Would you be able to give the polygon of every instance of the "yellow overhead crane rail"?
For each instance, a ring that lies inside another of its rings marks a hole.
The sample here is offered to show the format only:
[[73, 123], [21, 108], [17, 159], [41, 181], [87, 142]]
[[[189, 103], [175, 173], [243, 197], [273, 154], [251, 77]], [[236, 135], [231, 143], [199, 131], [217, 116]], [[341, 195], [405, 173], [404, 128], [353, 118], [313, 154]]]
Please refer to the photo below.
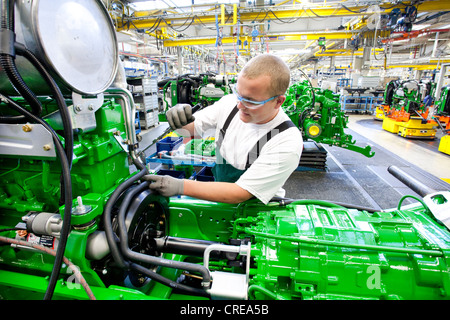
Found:
[[[346, 56], [359, 55], [363, 55], [363, 50], [362, 48], [357, 50], [345, 49], [328, 49], [322, 52], [318, 51], [313, 55], [318, 56]], [[384, 48], [371, 48], [372, 53], [375, 49], [376, 52], [384, 52]]]
[[[254, 38], [253, 42], [261, 41], [262, 38], [265, 38], [271, 41], [300, 41], [317, 40], [321, 37], [326, 37], [327, 40], [348, 39], [352, 38], [353, 32], [326, 32], [324, 33], [307, 33], [284, 35], [260, 35]], [[178, 46], [201, 45], [211, 45], [215, 44], [216, 39], [209, 37], [202, 38], [196, 38], [184, 39], [168, 40], [170, 39], [164, 41], [164, 46], [169, 47]], [[221, 38], [222, 44], [235, 43], [237, 37], [226, 36]], [[253, 39], [249, 36], [240, 36], [239, 39], [243, 41]]]
[[[285, 9], [278, 7], [249, 8], [239, 8], [234, 4], [232, 14], [226, 15], [225, 9], [225, 5], [220, 5], [220, 17], [221, 25], [231, 25], [236, 24], [239, 16], [240, 23], [251, 22], [267, 19], [271, 20], [299, 18], [313, 18], [335, 16], [363, 16], [371, 13], [367, 11], [367, 6], [358, 6], [346, 7], [344, 1], [335, 6], [329, 5], [313, 7], [308, 7], [304, 6], [297, 9]], [[156, 15], [151, 11], [136, 11], [133, 18], [129, 18], [133, 23], [129, 24], [126, 18], [123, 22], [117, 21], [117, 25], [118, 31], [131, 28], [146, 29], [154, 28], [157, 25], [162, 26], [184, 26], [187, 19], [192, 19], [190, 25], [203, 24], [216, 24], [216, 15], [210, 12], [216, 8], [210, 10], [196, 13], [186, 17], [186, 14], [175, 13], [168, 15]], [[417, 6], [419, 12], [450, 11], [450, 1], [426, 1]], [[383, 4], [379, 6], [381, 13], [387, 14], [396, 8], [404, 9], [406, 5], [413, 3], [410, 1], [406, 1], [399, 5]], [[232, 19], [232, 24], [226, 21]]]
[[[339, 40], [350, 39], [357, 32], [364, 28], [367, 22], [368, 6], [345, 6], [345, 1], [337, 3], [326, 3], [322, 6], [315, 6], [302, 3], [300, 8], [287, 9], [277, 5], [269, 7], [255, 8], [238, 7], [236, 4], [232, 5], [232, 12], [225, 10], [229, 5], [217, 5], [206, 10], [188, 15], [179, 13], [169, 8], [166, 12], [171, 13], [162, 15], [160, 11], [134, 11], [134, 17], [120, 20], [116, 20], [116, 27], [118, 31], [133, 28], [147, 30], [147, 34], [152, 35], [159, 34], [159, 39], [163, 41], [164, 47], [215, 45], [216, 39], [211, 37], [185, 38], [178, 38], [165, 32], [161, 33], [154, 30], [162, 29], [162, 30], [177, 26], [217, 24], [218, 20], [220, 27], [228, 26], [232, 27], [245, 24], [247, 22], [259, 22], [267, 20], [274, 20], [304, 18], [317, 18], [331, 16], [348, 16], [361, 17], [354, 25], [346, 24], [345, 30], [316, 33], [304, 33], [261, 35], [254, 37], [248, 35], [230, 36], [221, 37], [221, 44], [233, 44], [239, 39], [241, 43], [262, 42], [267, 39], [271, 42], [282, 41], [309, 41], [310, 44], [322, 37], [327, 40]], [[450, 1], [426, 1], [416, 6], [419, 12], [427, 12], [450, 11]], [[386, 4], [379, 5], [380, 13], [388, 14], [396, 8], [403, 9], [408, 5], [413, 4], [413, 1], [405, 1], [398, 5]], [[345, 53], [317, 52], [316, 55], [326, 56], [360, 54], [359, 52]], [[378, 36], [389, 37], [389, 31], [378, 30]], [[284, 1], [283, 4], [291, 1]]]
[[392, 65], [386, 66], [387, 69], [398, 68], [411, 68], [414, 70], [435, 70], [439, 67], [438, 66], [437, 64], [399, 64], [397, 65]]

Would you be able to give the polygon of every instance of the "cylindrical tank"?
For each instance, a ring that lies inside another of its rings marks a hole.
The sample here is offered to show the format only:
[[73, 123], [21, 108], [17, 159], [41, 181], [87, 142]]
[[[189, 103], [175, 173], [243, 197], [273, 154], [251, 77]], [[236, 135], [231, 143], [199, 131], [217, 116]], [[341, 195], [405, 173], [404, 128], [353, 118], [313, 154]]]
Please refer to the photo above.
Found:
[[[16, 41], [25, 45], [27, 49], [33, 52], [48, 69], [63, 93], [67, 94], [74, 91], [80, 94], [94, 95], [102, 92], [110, 86], [116, 75], [118, 63], [118, 52], [117, 41], [114, 27], [106, 9], [100, 0], [34, 0], [32, 1], [16, 1], [15, 12], [15, 25]], [[52, 93], [36, 69], [23, 57], [16, 55], [16, 65], [19, 72], [32, 91], [37, 95], [43, 95]], [[0, 66], [0, 92], [11, 95], [17, 94]]]

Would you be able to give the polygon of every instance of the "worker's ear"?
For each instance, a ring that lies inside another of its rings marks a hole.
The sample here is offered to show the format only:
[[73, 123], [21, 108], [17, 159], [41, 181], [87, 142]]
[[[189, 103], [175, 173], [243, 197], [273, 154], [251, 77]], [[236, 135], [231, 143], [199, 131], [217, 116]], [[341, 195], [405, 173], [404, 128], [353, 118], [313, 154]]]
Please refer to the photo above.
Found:
[[281, 95], [277, 97], [276, 100], [277, 104], [276, 102], [276, 109], [280, 108], [283, 103], [285, 102], [286, 98], [286, 96], [285, 95]]

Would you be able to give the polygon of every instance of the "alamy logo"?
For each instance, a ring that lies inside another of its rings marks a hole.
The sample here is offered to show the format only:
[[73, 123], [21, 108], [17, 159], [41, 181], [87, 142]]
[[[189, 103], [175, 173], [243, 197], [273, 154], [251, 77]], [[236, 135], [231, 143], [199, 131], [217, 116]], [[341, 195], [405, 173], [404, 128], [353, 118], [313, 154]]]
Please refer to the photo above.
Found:
[[68, 289], [80, 289], [81, 287], [81, 285], [77, 275], [80, 274], [80, 270], [77, 266], [73, 265], [69, 265], [68, 268], [68, 273], [74, 273], [70, 276], [69, 276], [66, 282]]
[[372, 265], [367, 268], [366, 273], [370, 275], [369, 276], [366, 282], [367, 288], [371, 290], [374, 289], [381, 289], [381, 271], [379, 267], [379, 266]]

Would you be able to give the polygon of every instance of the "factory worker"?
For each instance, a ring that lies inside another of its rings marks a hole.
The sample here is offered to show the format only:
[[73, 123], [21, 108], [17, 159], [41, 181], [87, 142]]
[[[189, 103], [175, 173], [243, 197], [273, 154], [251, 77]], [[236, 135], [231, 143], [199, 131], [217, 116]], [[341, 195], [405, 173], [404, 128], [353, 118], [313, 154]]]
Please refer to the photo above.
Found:
[[193, 117], [190, 105], [176, 105], [165, 114], [171, 127], [179, 133], [188, 136], [199, 137], [214, 136], [216, 143], [216, 163], [212, 169], [215, 181], [208, 182], [185, 179], [178, 179], [168, 176], [147, 175], [145, 179], [152, 182], [149, 188], [165, 196], [184, 195], [205, 200], [227, 203], [239, 203], [255, 197], [266, 205], [273, 197], [285, 197], [285, 191], [282, 187], [293, 171], [298, 167], [303, 145], [301, 133], [285, 113], [281, 107], [286, 98], [285, 93], [290, 83], [290, 70], [284, 61], [278, 57], [270, 54], [262, 54], [251, 59], [244, 67], [238, 76], [236, 84], [232, 88], [233, 94], [226, 95], [214, 104], [197, 112]]

